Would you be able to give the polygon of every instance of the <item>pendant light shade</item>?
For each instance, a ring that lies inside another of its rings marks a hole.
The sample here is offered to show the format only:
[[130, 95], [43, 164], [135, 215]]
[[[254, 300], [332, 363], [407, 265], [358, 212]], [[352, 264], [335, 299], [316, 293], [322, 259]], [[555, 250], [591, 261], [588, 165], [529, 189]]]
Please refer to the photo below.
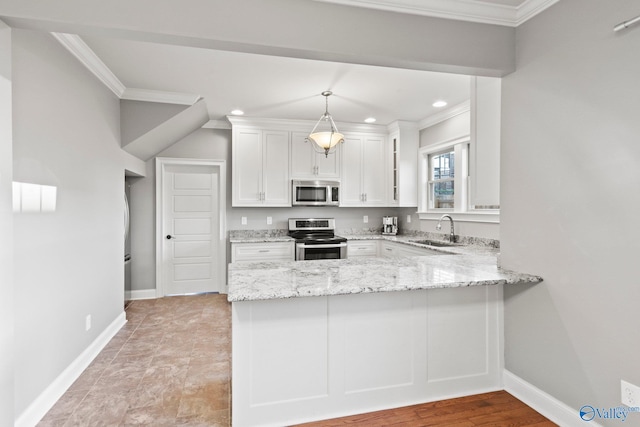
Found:
[[344, 142], [344, 137], [338, 130], [331, 116], [328, 111], [328, 97], [332, 95], [332, 91], [325, 91], [321, 93], [325, 98], [326, 107], [325, 112], [320, 118], [306, 140], [311, 142], [318, 153], [319, 152], [324, 153], [326, 158], [331, 153], [335, 151], [337, 144]]

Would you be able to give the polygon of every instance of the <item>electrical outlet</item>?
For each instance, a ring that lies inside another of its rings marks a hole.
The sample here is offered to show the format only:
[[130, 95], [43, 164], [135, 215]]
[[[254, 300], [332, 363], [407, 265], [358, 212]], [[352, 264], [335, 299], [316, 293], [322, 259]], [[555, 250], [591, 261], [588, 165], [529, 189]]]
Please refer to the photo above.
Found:
[[91, 321], [92, 319], [90, 314], [86, 316], [85, 321], [85, 330], [88, 331], [91, 329]]
[[407, 215], [407, 223], [411, 223], [411, 215]]
[[363, 216], [363, 221], [364, 223], [368, 223], [368, 216], [366, 215]]
[[266, 221], [267, 225], [271, 225], [272, 223], [272, 217], [270, 216], [269, 215], [266, 219]]
[[243, 225], [247, 225], [247, 217], [243, 217], [245, 216], [241, 217], [241, 224]]
[[621, 380], [621, 402], [625, 405], [631, 407], [636, 407], [640, 406], [640, 387], [634, 385], [623, 380]]

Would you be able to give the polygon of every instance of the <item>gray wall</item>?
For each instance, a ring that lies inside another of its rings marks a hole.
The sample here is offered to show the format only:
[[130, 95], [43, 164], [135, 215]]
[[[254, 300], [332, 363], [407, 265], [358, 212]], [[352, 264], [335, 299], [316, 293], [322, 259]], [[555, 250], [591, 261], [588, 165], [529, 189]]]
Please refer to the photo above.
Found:
[[[613, 26], [640, 14], [637, 0], [619, 0], [614, 3], [595, 0], [563, 0], [517, 29], [517, 71], [503, 79], [501, 184], [502, 220], [501, 228], [502, 260], [505, 267], [541, 275], [545, 281], [537, 286], [505, 287], [505, 310], [506, 368], [574, 408], [589, 404], [600, 407], [618, 406], [620, 402], [620, 378], [640, 386], [638, 315], [640, 311], [640, 288], [638, 274], [638, 257], [640, 253], [640, 228], [637, 221], [640, 208], [640, 134], [638, 77], [640, 73], [640, 25], [617, 34], [612, 31]], [[640, 415], [632, 414], [634, 424], [640, 422]], [[605, 425], [619, 425], [619, 421], [611, 421]]]
[[[20, 30], [13, 30], [13, 162], [14, 181], [57, 186], [57, 205], [54, 213], [22, 213], [14, 215], [15, 321], [15, 413], [18, 417], [30, 403], [123, 312], [124, 289], [123, 250], [124, 245], [123, 202], [124, 172], [119, 139], [119, 104], [117, 98], [92, 75], [49, 34]], [[85, 316], [92, 314], [92, 329], [85, 333]]]
[[[158, 155], [157, 157], [209, 159], [225, 160], [227, 164], [227, 213], [226, 218], [228, 230], [246, 230], [287, 229], [289, 217], [303, 217], [324, 216], [336, 218], [338, 230], [355, 229], [381, 228], [383, 215], [397, 215], [401, 226], [405, 230], [418, 228], [419, 222], [414, 208], [312, 208], [306, 207], [284, 208], [231, 208], [231, 130], [200, 129], [194, 132]], [[145, 178], [131, 178], [131, 212], [132, 290], [155, 289], [155, 158], [147, 161], [147, 173]], [[271, 216], [273, 223], [267, 226], [266, 216]], [[241, 225], [242, 216], [247, 217], [247, 225]], [[363, 223], [363, 215], [368, 215], [369, 224]], [[412, 222], [407, 224], [406, 219], [407, 215], [412, 215]]]
[[13, 253], [13, 219], [11, 195], [12, 191], [12, 121], [11, 32], [10, 28], [0, 21], [0, 234], [2, 241], [0, 248], [0, 329], [0, 360], [0, 425], [12, 425], [14, 420], [14, 400], [13, 396], [14, 382], [14, 312]]
[[[210, 0], [193, 2], [188, 9], [177, 3], [163, 3], [159, 8], [157, 0], [111, 0], [108, 8], [102, 8], [97, 14], [95, 5], [84, 0], [67, 0], [64, 5], [34, 0], [4, 0], [0, 5], [0, 16], [19, 17], [10, 21], [9, 25], [30, 25], [44, 30], [82, 34], [108, 35], [160, 42], [171, 42], [199, 47], [325, 60], [438, 71], [497, 76], [512, 71], [515, 60], [513, 45], [515, 32], [513, 28], [352, 7], [313, 1], [287, 0]], [[316, 21], [332, 25], [313, 25]], [[88, 22], [96, 28], [83, 24]]]

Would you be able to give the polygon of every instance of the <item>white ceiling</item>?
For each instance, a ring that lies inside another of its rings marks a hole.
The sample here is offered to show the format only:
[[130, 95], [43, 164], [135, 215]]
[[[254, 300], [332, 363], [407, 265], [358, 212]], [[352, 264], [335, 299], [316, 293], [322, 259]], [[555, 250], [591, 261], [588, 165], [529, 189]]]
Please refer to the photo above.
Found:
[[324, 98], [319, 94], [328, 88], [335, 93], [329, 100], [329, 109], [335, 120], [341, 122], [362, 123], [365, 118], [374, 116], [379, 124], [386, 125], [396, 120], [418, 121], [439, 111], [432, 103], [441, 99], [453, 106], [469, 100], [469, 76], [280, 57], [133, 41], [84, 36], [83, 40], [126, 87], [200, 95], [206, 100], [211, 120], [220, 120], [236, 108], [244, 110], [247, 117], [317, 120], [324, 111]]
[[[330, 111], [337, 122], [362, 123], [366, 117], [376, 117], [377, 124], [386, 125], [396, 120], [418, 121], [441, 111], [431, 105], [437, 100], [446, 100], [449, 106], [455, 106], [469, 100], [469, 76], [271, 56], [90, 36], [82, 36], [84, 41], [123, 86], [130, 89], [180, 93], [204, 97], [211, 120], [221, 120], [234, 109], [242, 109], [248, 117], [317, 120], [324, 110], [324, 99], [319, 93], [330, 88], [335, 93], [330, 99]], [[482, 22], [513, 26], [527, 17], [553, 4], [559, 0], [315, 0], [408, 13]]]

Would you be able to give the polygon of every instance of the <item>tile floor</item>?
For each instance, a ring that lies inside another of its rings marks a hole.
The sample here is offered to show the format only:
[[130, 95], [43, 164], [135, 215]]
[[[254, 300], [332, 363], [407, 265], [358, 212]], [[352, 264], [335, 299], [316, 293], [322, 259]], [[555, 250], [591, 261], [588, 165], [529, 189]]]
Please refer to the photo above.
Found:
[[126, 309], [128, 322], [42, 420], [37, 426], [127, 426], [140, 425], [167, 426], [230, 426], [230, 364], [231, 344], [230, 305], [226, 300], [226, 295], [205, 295], [134, 301]]

